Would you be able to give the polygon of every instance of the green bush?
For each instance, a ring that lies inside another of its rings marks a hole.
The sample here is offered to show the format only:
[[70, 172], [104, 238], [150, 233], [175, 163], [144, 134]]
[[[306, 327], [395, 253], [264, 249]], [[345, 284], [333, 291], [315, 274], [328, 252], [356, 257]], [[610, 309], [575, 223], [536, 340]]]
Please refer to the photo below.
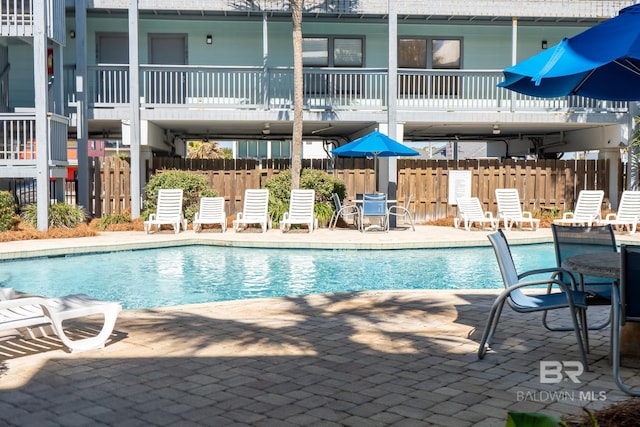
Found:
[[10, 192], [6, 191], [0, 191], [0, 231], [7, 231], [13, 229], [13, 228], [17, 222], [16, 215], [16, 204], [13, 196]]
[[151, 177], [145, 188], [146, 196], [142, 218], [147, 219], [150, 214], [156, 212], [157, 204], [158, 190], [163, 189], [183, 189], [183, 209], [185, 218], [191, 223], [195, 215], [199, 208], [199, 202], [201, 197], [215, 197], [219, 194], [213, 189], [208, 189], [208, 181], [203, 175], [192, 172], [172, 169], [173, 170], [165, 170]]
[[111, 214], [105, 216], [101, 218], [96, 227], [100, 230], [106, 230], [110, 225], [115, 224], [123, 224], [131, 222], [131, 217], [127, 214]]
[[[49, 207], [48, 219], [49, 227], [56, 228], [74, 228], [85, 221], [86, 215], [82, 208], [65, 203], [55, 203]], [[23, 207], [21, 215], [23, 221], [33, 227], [37, 227], [37, 204], [30, 204]]]
[[[327, 224], [333, 212], [334, 208], [332, 197], [332, 193], [337, 193], [342, 201], [346, 196], [346, 187], [343, 181], [321, 170], [303, 169], [301, 174], [300, 185], [300, 189], [311, 189], [315, 190], [316, 199], [314, 211], [318, 220], [319, 224]], [[270, 178], [265, 182], [264, 187], [269, 189], [269, 213], [276, 226], [284, 213], [288, 211], [291, 187], [291, 170], [289, 169]]]

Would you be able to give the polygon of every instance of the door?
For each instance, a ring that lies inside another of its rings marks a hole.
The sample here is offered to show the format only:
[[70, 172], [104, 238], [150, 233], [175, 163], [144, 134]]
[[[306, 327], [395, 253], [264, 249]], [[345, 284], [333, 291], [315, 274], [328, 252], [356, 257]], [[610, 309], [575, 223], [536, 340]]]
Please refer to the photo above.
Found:
[[[187, 75], [185, 70], [178, 67], [170, 67], [161, 69], [153, 69], [143, 74], [144, 96], [150, 103], [169, 104], [184, 104], [186, 97], [186, 81]], [[149, 34], [149, 64], [166, 65], [187, 65], [187, 34]]]
[[96, 36], [96, 62], [99, 66], [94, 76], [89, 75], [90, 85], [95, 83], [95, 87], [89, 94], [95, 94], [94, 102], [98, 103], [115, 104], [125, 104], [129, 102], [128, 71], [129, 58], [128, 39], [128, 33], [98, 33]]

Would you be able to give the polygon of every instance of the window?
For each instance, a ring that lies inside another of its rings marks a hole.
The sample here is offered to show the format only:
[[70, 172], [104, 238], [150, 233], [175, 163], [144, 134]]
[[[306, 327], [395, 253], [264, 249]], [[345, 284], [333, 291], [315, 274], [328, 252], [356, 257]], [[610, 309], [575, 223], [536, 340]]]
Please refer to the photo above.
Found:
[[[401, 38], [398, 44], [398, 68], [403, 69], [427, 69], [440, 70], [461, 69], [461, 39], [417, 38]], [[400, 94], [411, 96], [446, 97], [457, 96], [460, 82], [458, 76], [445, 73], [437, 73], [433, 75], [425, 75], [424, 73], [400, 72]]]
[[303, 37], [303, 66], [308, 67], [363, 67], [364, 63], [363, 44], [363, 38], [359, 37], [350, 38], [338, 37]]
[[[304, 37], [303, 42], [303, 67], [331, 67], [336, 68], [345, 67], [360, 68], [364, 66], [364, 55], [363, 48], [365, 40], [361, 37]], [[337, 94], [356, 94], [361, 92], [362, 76], [347, 72], [326, 72], [322, 71], [305, 73], [304, 80], [305, 96], [322, 97], [330, 99]]]

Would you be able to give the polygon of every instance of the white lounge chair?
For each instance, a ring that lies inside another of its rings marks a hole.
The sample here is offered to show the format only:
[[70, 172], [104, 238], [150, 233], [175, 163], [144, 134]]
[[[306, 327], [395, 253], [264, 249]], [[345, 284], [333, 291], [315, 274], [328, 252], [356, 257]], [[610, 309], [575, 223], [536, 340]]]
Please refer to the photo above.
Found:
[[194, 231], [199, 233], [202, 229], [202, 225], [211, 224], [220, 224], [222, 232], [226, 231], [226, 225], [227, 221], [225, 207], [225, 201], [223, 197], [203, 197], [200, 199], [199, 212], [195, 213], [193, 224]]
[[459, 215], [454, 220], [454, 227], [458, 229], [462, 223], [466, 231], [470, 231], [472, 225], [475, 223], [479, 225], [483, 230], [487, 224], [489, 225], [493, 231], [498, 229], [499, 219], [494, 217], [492, 212], [488, 211], [483, 211], [481, 203], [477, 197], [457, 197], [457, 204]]
[[271, 225], [271, 221], [268, 213], [269, 189], [245, 189], [243, 211], [237, 213], [236, 219], [233, 222], [233, 227], [236, 232], [243, 228], [251, 224], [258, 224], [261, 226], [262, 232], [266, 232]]
[[616, 230], [620, 231], [626, 228], [630, 235], [636, 232], [637, 225], [640, 221], [640, 191], [625, 190], [622, 195], [617, 212], [608, 214], [602, 222], [602, 224], [611, 224]]
[[496, 189], [495, 192], [498, 210], [498, 220], [503, 219], [505, 229], [510, 229], [514, 224], [517, 226], [522, 228], [524, 224], [529, 224], [531, 229], [537, 230], [539, 227], [540, 220], [533, 218], [531, 213], [527, 211], [523, 211], [521, 205], [518, 190], [514, 188], [510, 188], [506, 189]]
[[152, 226], [154, 226], [158, 232], [161, 225], [172, 225], [175, 233], [179, 233], [181, 225], [185, 231], [187, 227], [187, 222], [184, 218], [182, 209], [183, 197], [183, 189], [159, 189], [158, 196], [156, 213], [151, 213], [147, 221], [144, 221], [144, 229], [146, 233], [149, 233]]
[[590, 226], [595, 223], [598, 223], [601, 219], [601, 207], [604, 196], [604, 191], [600, 190], [583, 190], [579, 193], [574, 212], [564, 212], [562, 219], [558, 219], [554, 220], [554, 223], [560, 225], [581, 225]]
[[[27, 297], [23, 298], [14, 298], [13, 290], [5, 287], [0, 294], [0, 330], [10, 330], [15, 329], [20, 331], [26, 329], [33, 338], [30, 327], [50, 325], [55, 333], [66, 347], [72, 352], [80, 352], [95, 349], [102, 348], [112, 332], [116, 322], [118, 314], [121, 310], [121, 305], [116, 302], [110, 302], [98, 300], [83, 294], [70, 295], [58, 298]], [[96, 336], [74, 340], [68, 337], [63, 328], [63, 322], [70, 319], [74, 319], [101, 314], [105, 320], [100, 331]]]
[[290, 229], [291, 225], [298, 224], [307, 225], [310, 234], [315, 228], [318, 228], [318, 221], [314, 214], [315, 198], [315, 190], [311, 189], [297, 189], [291, 190], [289, 211], [284, 213], [282, 220], [280, 222], [280, 228], [283, 232]]

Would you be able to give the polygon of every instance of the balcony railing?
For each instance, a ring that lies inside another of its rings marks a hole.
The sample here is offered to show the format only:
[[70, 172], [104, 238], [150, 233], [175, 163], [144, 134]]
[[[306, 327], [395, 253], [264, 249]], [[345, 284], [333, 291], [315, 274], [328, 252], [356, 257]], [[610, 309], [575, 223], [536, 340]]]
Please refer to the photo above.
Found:
[[[32, 0], [0, 0], [0, 36], [32, 37], [33, 33], [33, 25], [35, 17], [34, 5]], [[46, 29], [48, 37], [62, 44], [66, 41], [65, 12], [65, 0], [46, 0]]]
[[[276, 109], [290, 109], [293, 105], [293, 69], [284, 67], [263, 69], [259, 67], [170, 66], [142, 65], [140, 75], [141, 105], [152, 107], [226, 108], [271, 110]], [[502, 70], [424, 70], [402, 69], [398, 72], [397, 110], [402, 111], [420, 110], [433, 111], [469, 110], [480, 111], [563, 111], [581, 109], [600, 111], [626, 111], [627, 104], [623, 102], [602, 101], [579, 97], [564, 97], [545, 99], [518, 94], [497, 86], [503, 78]], [[304, 108], [311, 110], [383, 111], [388, 107], [388, 77], [386, 69], [340, 68], [309, 68], [304, 70]], [[90, 107], [114, 107], [126, 105], [129, 101], [129, 71], [127, 65], [93, 65], [88, 68], [89, 91], [88, 96]], [[75, 79], [72, 68], [67, 68], [65, 82], [69, 83], [67, 98], [73, 103]]]
[[[17, 114], [0, 114], [0, 123], [2, 135], [0, 142], [0, 163], [4, 166], [36, 166], [36, 124], [35, 113]], [[67, 136], [68, 121], [66, 117], [53, 114], [48, 114], [48, 128], [50, 144], [49, 149], [50, 157], [48, 164], [58, 166], [67, 166]]]

